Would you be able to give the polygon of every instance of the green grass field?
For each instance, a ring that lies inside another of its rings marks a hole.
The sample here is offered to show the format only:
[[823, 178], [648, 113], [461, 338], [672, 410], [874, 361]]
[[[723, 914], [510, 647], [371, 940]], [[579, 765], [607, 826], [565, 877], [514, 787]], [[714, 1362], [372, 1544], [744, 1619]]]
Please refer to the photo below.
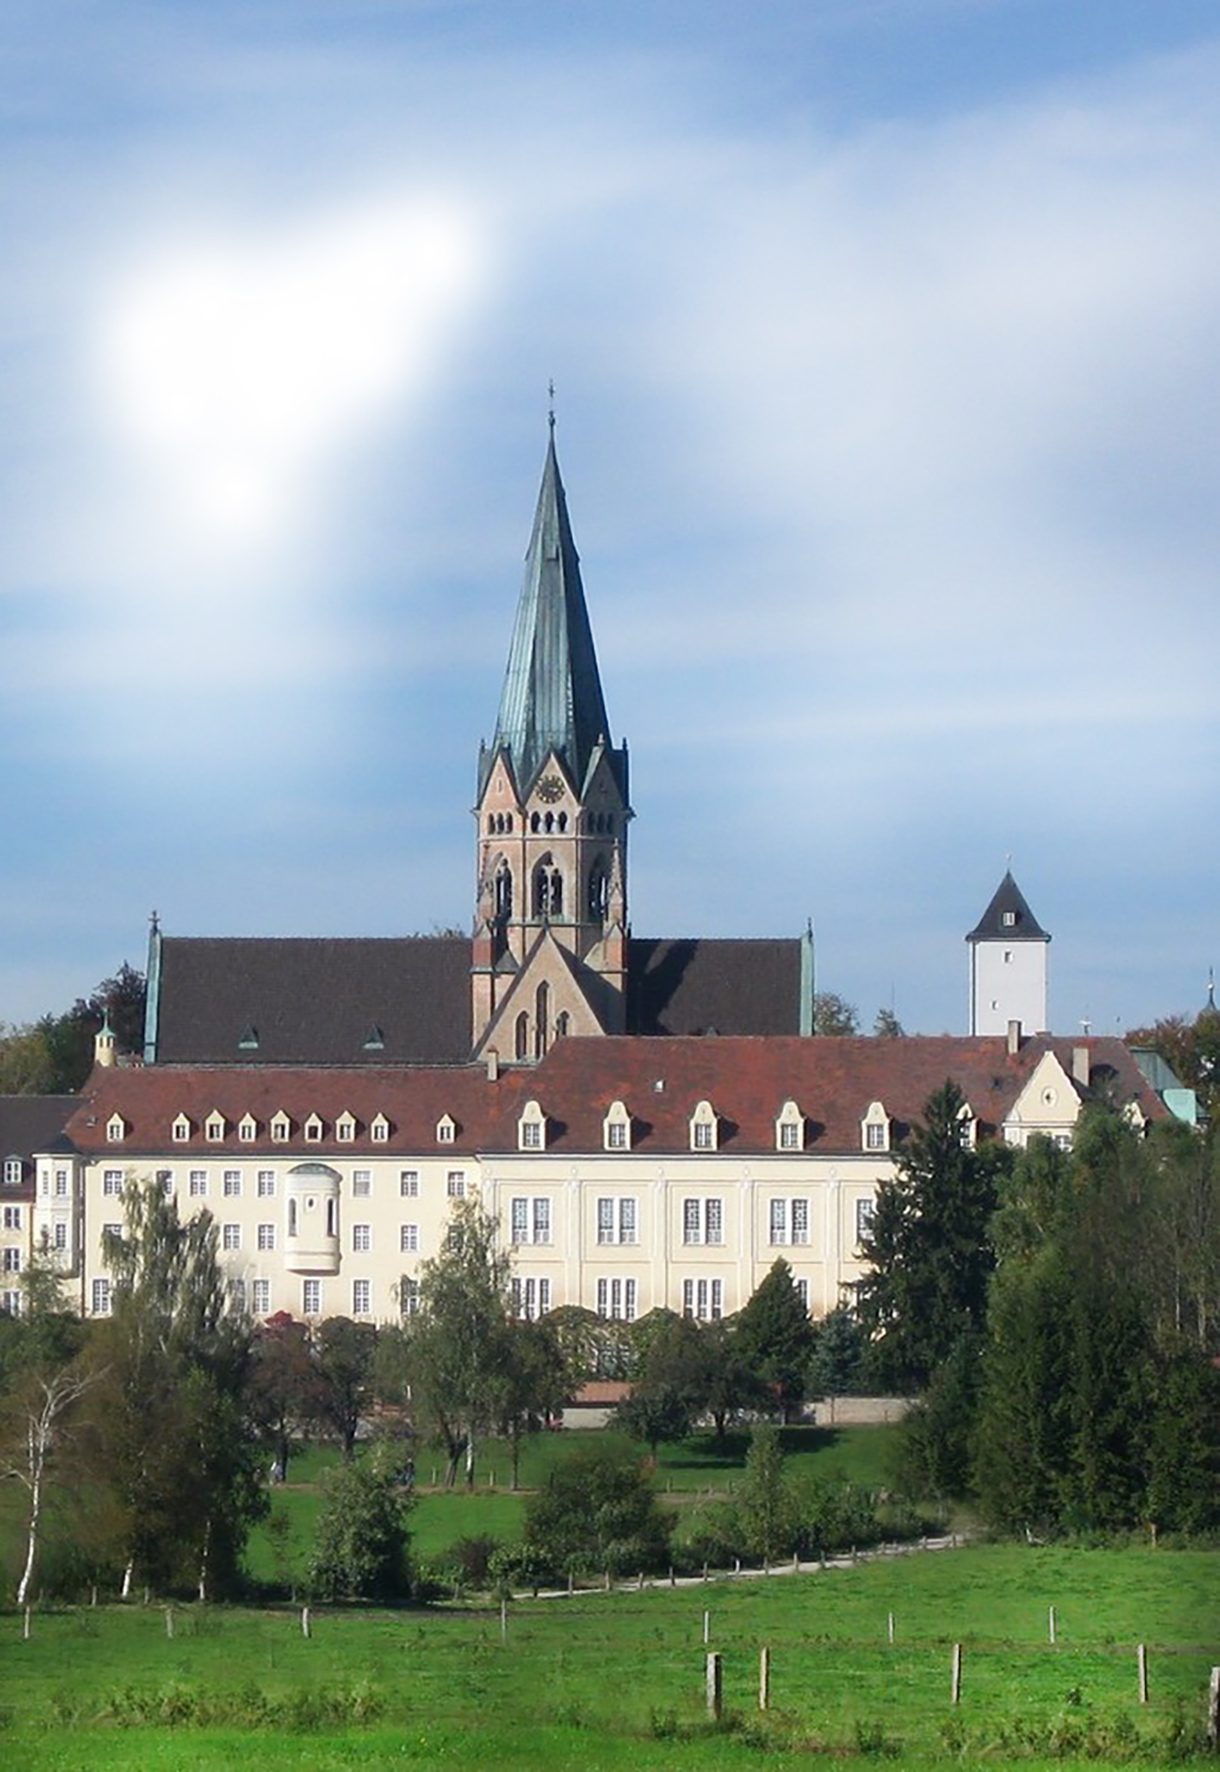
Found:
[[[82, 1608], [35, 1614], [28, 1643], [13, 1612], [0, 1616], [0, 1685], [6, 1728], [0, 1746], [4, 1763], [24, 1767], [218, 1766], [254, 1748], [261, 1764], [329, 1767], [381, 1763], [618, 1767], [746, 1766], [766, 1747], [768, 1765], [808, 1764], [810, 1750], [892, 1749], [908, 1764], [954, 1757], [1003, 1764], [1015, 1754], [1004, 1738], [1025, 1727], [1034, 1746], [1083, 1744], [1091, 1729], [1107, 1760], [1127, 1757], [1140, 1733], [1158, 1736], [1157, 1759], [1178, 1710], [1197, 1721], [1216, 1648], [1217, 1558], [1202, 1552], [977, 1547], [808, 1574], [513, 1603], [504, 1642], [494, 1608], [318, 1611], [307, 1642], [291, 1609], [176, 1608], [171, 1641], [160, 1608]], [[711, 1646], [722, 1653], [728, 1728], [709, 1733], [703, 1703], [703, 1610], [710, 1612]], [[758, 1650], [772, 1649], [772, 1707], [764, 1718], [757, 1711]], [[963, 1704], [949, 1707], [949, 1646], [965, 1644]], [[1150, 1704], [1137, 1704], [1135, 1642], [1149, 1644]], [[1047, 1643], [1048, 1605], [1057, 1606], [1058, 1645]], [[895, 1613], [895, 1646], [887, 1645], [887, 1613]]]

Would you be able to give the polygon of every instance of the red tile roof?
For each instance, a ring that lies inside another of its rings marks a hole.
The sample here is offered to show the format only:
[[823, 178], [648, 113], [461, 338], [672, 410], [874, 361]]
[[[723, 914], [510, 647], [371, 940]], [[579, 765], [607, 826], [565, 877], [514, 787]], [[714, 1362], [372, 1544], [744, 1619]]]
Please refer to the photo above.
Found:
[[[1121, 1101], [1136, 1100], [1149, 1119], [1166, 1112], [1121, 1041], [1030, 1038], [1011, 1056], [1002, 1037], [811, 1038], [702, 1037], [573, 1039], [560, 1040], [537, 1068], [505, 1069], [491, 1082], [484, 1067], [155, 1067], [95, 1071], [66, 1130], [82, 1150], [177, 1155], [270, 1155], [303, 1148], [302, 1123], [313, 1112], [324, 1121], [323, 1138], [308, 1149], [337, 1156], [406, 1154], [466, 1155], [517, 1150], [517, 1121], [526, 1101], [535, 1097], [548, 1115], [547, 1149], [584, 1153], [603, 1149], [603, 1119], [611, 1101], [621, 1099], [633, 1117], [632, 1149], [665, 1154], [689, 1150], [689, 1119], [699, 1099], [708, 1099], [719, 1117], [718, 1149], [743, 1155], [775, 1151], [775, 1122], [786, 1099], [793, 1099], [806, 1119], [806, 1149], [847, 1153], [860, 1150], [860, 1123], [873, 1099], [881, 1101], [900, 1135], [921, 1115], [927, 1097], [950, 1077], [961, 1087], [985, 1134], [998, 1128], [1049, 1046], [1071, 1076], [1073, 1047], [1088, 1046], [1092, 1067], [1106, 1067]], [[268, 1122], [282, 1110], [293, 1122], [289, 1144], [272, 1144]], [[226, 1135], [219, 1143], [205, 1140], [202, 1124], [213, 1109], [225, 1115]], [[333, 1124], [347, 1110], [358, 1122], [355, 1141], [338, 1143]], [[122, 1145], [107, 1142], [106, 1121], [117, 1110], [128, 1124]], [[380, 1111], [391, 1123], [387, 1142], [373, 1144], [368, 1125]], [[453, 1144], [438, 1144], [435, 1125], [447, 1113], [457, 1122]], [[255, 1141], [239, 1142], [236, 1123], [249, 1112], [259, 1124]], [[184, 1112], [193, 1124], [189, 1141], [172, 1141], [171, 1122]]]

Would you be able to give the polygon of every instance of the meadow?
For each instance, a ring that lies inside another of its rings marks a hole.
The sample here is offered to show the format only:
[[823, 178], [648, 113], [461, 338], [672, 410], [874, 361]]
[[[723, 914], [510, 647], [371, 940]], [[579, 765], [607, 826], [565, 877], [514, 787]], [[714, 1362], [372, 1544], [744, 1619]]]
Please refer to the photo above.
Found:
[[[827, 1753], [842, 1765], [1071, 1764], [1168, 1763], [1199, 1739], [1209, 1667], [1218, 1661], [1217, 1558], [1203, 1550], [976, 1545], [811, 1571], [511, 1601], [505, 1618], [486, 1597], [431, 1607], [313, 1609], [308, 1640], [289, 1602], [244, 1607], [108, 1603], [36, 1607], [28, 1642], [16, 1612], [0, 1613], [0, 1763], [29, 1769], [219, 1767], [255, 1752], [260, 1767], [447, 1766], [616, 1769], [790, 1767]], [[507, 1449], [489, 1446], [476, 1491], [432, 1492], [427, 1457], [411, 1522], [416, 1556], [439, 1562], [460, 1536], [514, 1537], [525, 1498], [507, 1491]], [[295, 1460], [272, 1501], [286, 1528], [260, 1527], [250, 1547], [251, 1574], [271, 1583], [286, 1558], [306, 1555], [330, 1451], [311, 1449]], [[731, 1487], [740, 1474], [745, 1441], [720, 1447], [700, 1438], [663, 1450], [655, 1481], [675, 1510]], [[788, 1467], [884, 1481], [887, 1430], [792, 1431]], [[521, 1481], [533, 1488], [578, 1436], [540, 1434], [523, 1448]], [[722, 1654], [724, 1717], [713, 1727], [704, 1700], [707, 1649]], [[962, 1703], [950, 1705], [950, 1656], [955, 1641], [964, 1646]], [[770, 1707], [758, 1710], [759, 1650], [771, 1650]], [[1139, 1704], [1135, 1644], [1148, 1645], [1149, 1703]], [[1048, 1607], [1056, 1607], [1056, 1643], [1048, 1642]]]

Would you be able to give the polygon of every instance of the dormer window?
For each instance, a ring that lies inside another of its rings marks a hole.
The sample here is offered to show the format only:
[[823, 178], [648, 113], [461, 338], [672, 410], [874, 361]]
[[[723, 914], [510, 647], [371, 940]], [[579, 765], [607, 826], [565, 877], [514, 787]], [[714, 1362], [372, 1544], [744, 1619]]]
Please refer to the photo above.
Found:
[[370, 1134], [372, 1142], [383, 1143], [388, 1142], [390, 1129], [389, 1122], [385, 1115], [379, 1112], [370, 1123]]
[[338, 1117], [335, 1127], [336, 1140], [340, 1142], [354, 1142], [356, 1131], [356, 1122], [354, 1116], [345, 1111]]
[[457, 1127], [456, 1123], [449, 1114], [445, 1114], [438, 1121], [436, 1125], [436, 1140], [438, 1144], [452, 1144], [455, 1140]]
[[306, 1142], [320, 1142], [323, 1134], [323, 1123], [320, 1117], [315, 1113], [311, 1113], [304, 1122], [303, 1129], [303, 1135]]
[[1015, 911], [1007, 910], [1001, 913], [1001, 926], [1005, 928], [1015, 928], [1017, 919]]
[[780, 1151], [798, 1151], [803, 1149], [805, 1136], [805, 1119], [794, 1100], [785, 1101], [777, 1118], [775, 1127], [776, 1149]]
[[890, 1117], [880, 1101], [872, 1101], [861, 1123], [862, 1139], [862, 1147], [864, 1151], [874, 1153], [888, 1152], [891, 1147], [891, 1124]]
[[370, 1025], [363, 1043], [363, 1051], [384, 1051], [384, 1037], [381, 1027], [374, 1023]]
[[205, 1137], [208, 1142], [221, 1142], [225, 1135], [226, 1122], [223, 1115], [218, 1110], [214, 1110], [208, 1116], [205, 1122]]
[[238, 1135], [241, 1142], [254, 1142], [257, 1135], [257, 1122], [250, 1113], [246, 1113], [238, 1124]]
[[716, 1113], [709, 1101], [701, 1100], [696, 1107], [689, 1122], [690, 1150], [703, 1152], [714, 1151], [718, 1148], [718, 1122]]
[[23, 1164], [20, 1156], [9, 1156], [4, 1161], [4, 1184], [9, 1185], [18, 1185], [22, 1182]]
[[185, 1114], [179, 1114], [172, 1123], [171, 1130], [171, 1137], [174, 1142], [187, 1142], [191, 1135], [191, 1122]]
[[631, 1149], [631, 1117], [624, 1103], [617, 1099], [612, 1102], [607, 1110], [603, 1123], [603, 1136], [604, 1148], [608, 1151], [625, 1151]]
[[252, 1025], [247, 1025], [243, 1031], [238, 1042], [238, 1050], [243, 1051], [257, 1051], [259, 1047], [259, 1038], [256, 1028]]
[[108, 1143], [118, 1143], [124, 1140], [127, 1128], [123, 1117], [116, 1112], [108, 1120], [106, 1124], [106, 1137]]
[[525, 1104], [518, 1122], [518, 1146], [520, 1150], [544, 1150], [546, 1143], [546, 1117], [539, 1103], [533, 1099]]
[[957, 1115], [959, 1140], [963, 1149], [970, 1150], [975, 1149], [977, 1138], [977, 1119], [969, 1103], [964, 1101]]
[[270, 1122], [270, 1133], [272, 1142], [284, 1143], [289, 1140], [291, 1127], [289, 1117], [284, 1112], [280, 1111], [273, 1116]]

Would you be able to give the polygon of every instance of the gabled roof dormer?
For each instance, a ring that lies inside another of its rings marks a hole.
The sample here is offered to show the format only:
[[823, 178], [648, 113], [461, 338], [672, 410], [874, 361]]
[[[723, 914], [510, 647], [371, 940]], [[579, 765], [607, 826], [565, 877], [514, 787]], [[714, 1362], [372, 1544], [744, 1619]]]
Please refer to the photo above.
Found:
[[224, 1140], [226, 1129], [226, 1121], [224, 1116], [218, 1109], [214, 1109], [207, 1115], [204, 1125], [205, 1137], [208, 1142], [220, 1142]]
[[246, 1112], [238, 1123], [238, 1137], [241, 1142], [254, 1142], [257, 1136], [258, 1124], [252, 1113]]
[[337, 1118], [335, 1124], [335, 1135], [338, 1142], [350, 1143], [354, 1141], [356, 1134], [356, 1119], [349, 1111], [345, 1110]]
[[608, 1151], [626, 1151], [632, 1149], [632, 1122], [630, 1113], [622, 1101], [617, 1099], [610, 1103], [603, 1120], [603, 1147]]
[[436, 1125], [436, 1143], [441, 1144], [452, 1144], [456, 1140], [457, 1124], [450, 1114], [446, 1113], [441, 1116]]
[[967, 1100], [963, 1102], [957, 1114], [959, 1137], [963, 1149], [973, 1150], [977, 1143], [977, 1116]]
[[121, 1114], [114, 1112], [106, 1122], [106, 1138], [108, 1143], [119, 1143], [123, 1141], [128, 1130], [126, 1122]]
[[378, 1112], [370, 1122], [370, 1135], [372, 1142], [385, 1143], [389, 1141], [390, 1123], [384, 1113]]
[[696, 1105], [689, 1122], [689, 1141], [691, 1150], [705, 1152], [718, 1150], [719, 1123], [717, 1114], [709, 1101], [701, 1100]]
[[784, 1102], [775, 1123], [775, 1142], [777, 1151], [800, 1151], [805, 1147], [806, 1121], [797, 1104], [794, 1100], [789, 1099]]
[[306, 1142], [320, 1142], [323, 1135], [323, 1122], [320, 1116], [315, 1112], [311, 1112], [306, 1118], [303, 1124], [303, 1135]]
[[282, 1110], [278, 1110], [270, 1119], [270, 1134], [272, 1142], [281, 1143], [288, 1142], [291, 1134], [291, 1122], [289, 1116]]
[[892, 1121], [882, 1102], [875, 1100], [870, 1103], [867, 1111], [861, 1121], [861, 1149], [870, 1153], [886, 1153], [890, 1151], [892, 1138]]
[[547, 1127], [546, 1116], [537, 1100], [530, 1099], [524, 1106], [518, 1119], [518, 1148], [523, 1151], [529, 1150], [533, 1151], [546, 1149]]
[[192, 1123], [189, 1117], [184, 1113], [179, 1113], [171, 1123], [171, 1140], [177, 1143], [186, 1142], [190, 1139], [192, 1131]]

